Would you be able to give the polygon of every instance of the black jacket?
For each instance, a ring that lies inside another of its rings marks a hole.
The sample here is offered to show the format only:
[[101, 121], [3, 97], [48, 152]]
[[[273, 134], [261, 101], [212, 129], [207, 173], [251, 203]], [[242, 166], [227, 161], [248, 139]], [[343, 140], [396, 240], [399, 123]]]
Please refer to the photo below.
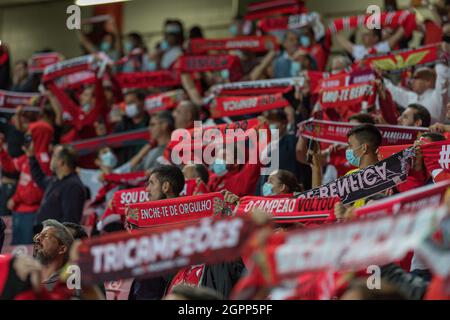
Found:
[[72, 222], [80, 224], [84, 205], [86, 198], [85, 189], [81, 181], [76, 173], [72, 173], [60, 180], [56, 176], [49, 177], [45, 175], [35, 157], [30, 157], [29, 161], [32, 177], [34, 181], [39, 187], [45, 191], [40, 207], [36, 215], [36, 225], [47, 219], [54, 219], [60, 222]]
[[228, 299], [233, 287], [241, 277], [245, 267], [241, 259], [237, 261], [233, 262], [227, 262], [211, 265], [206, 265], [205, 268], [201, 284], [202, 286], [210, 288], [216, 291], [222, 295], [224, 299]]

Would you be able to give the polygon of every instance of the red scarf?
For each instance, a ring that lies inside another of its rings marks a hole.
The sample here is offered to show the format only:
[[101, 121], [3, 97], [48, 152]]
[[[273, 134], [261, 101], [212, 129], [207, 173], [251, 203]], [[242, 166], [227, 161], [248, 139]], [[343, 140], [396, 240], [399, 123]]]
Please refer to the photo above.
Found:
[[181, 72], [188, 73], [214, 71], [229, 70], [230, 74], [229, 80], [232, 82], [239, 80], [242, 76], [242, 66], [239, 57], [234, 55], [198, 55], [192, 56], [184, 55], [177, 60], [175, 68]]
[[273, 16], [287, 14], [294, 14], [306, 12], [306, 9], [304, 5], [303, 1], [293, 0], [273, 0], [271, 1], [263, 1], [249, 4], [247, 8], [247, 12], [245, 16], [245, 20], [257, 20], [269, 16]]
[[[356, 125], [352, 123], [317, 120], [307, 120], [299, 124], [298, 136], [299, 135], [305, 138], [328, 143], [334, 143], [343, 145], [347, 145], [347, 133]], [[382, 136], [382, 145], [412, 144], [417, 138], [421, 134], [428, 131], [428, 128], [418, 127], [397, 126], [389, 125], [376, 125]]]
[[202, 264], [200, 265], [195, 265], [181, 270], [173, 277], [167, 290], [166, 295], [171, 294], [174, 287], [178, 285], [188, 285], [194, 287], [200, 287], [204, 274], [205, 266], [206, 265]]
[[213, 39], [205, 39], [201, 38], [195, 39], [191, 39], [189, 43], [190, 52], [194, 54], [202, 54], [212, 50], [219, 51], [238, 50], [258, 52], [264, 52], [270, 50], [276, 50], [279, 46], [277, 41], [275, 37], [271, 36], [241, 36], [235, 38]]
[[240, 201], [236, 209], [236, 214], [248, 214], [255, 209], [260, 209], [273, 215], [273, 220], [278, 223], [292, 223], [310, 221], [318, 221], [335, 220], [334, 211], [334, 206], [336, 202], [340, 201], [339, 197], [329, 198], [313, 198], [309, 199], [293, 198], [270, 198], [264, 197], [244, 196]]
[[[380, 17], [381, 27], [388, 27], [396, 29], [400, 26], [404, 26], [405, 28], [406, 37], [410, 37], [409, 36], [415, 28], [415, 13], [411, 11], [407, 10], [400, 10], [402, 11], [387, 12], [383, 12]], [[371, 15], [361, 15], [357, 16], [353, 16], [340, 18], [335, 18], [329, 26], [327, 32], [337, 33], [343, 30], [350, 30], [362, 27], [366, 25]]]
[[274, 233], [262, 243], [258, 233], [250, 240], [244, 254], [246, 260], [257, 262], [254, 266], [263, 275], [258, 281], [263, 281], [262, 285], [271, 286], [296, 277], [304, 272], [326, 270], [361, 270], [372, 264], [383, 265], [401, 259], [410, 251], [418, 247], [429, 232], [434, 223], [446, 215], [445, 210], [428, 210], [414, 213], [406, 213], [396, 216], [385, 216], [374, 218], [368, 218], [341, 224], [329, 224], [309, 229], [297, 229], [287, 232]]
[[141, 186], [146, 183], [147, 179], [148, 179], [147, 175], [145, 171], [138, 171], [140, 172], [124, 173], [115, 173], [105, 174], [104, 177], [104, 181], [107, 183], [111, 183], [120, 185], [135, 186], [133, 187]]
[[356, 216], [380, 215], [404, 213], [409, 212], [415, 212], [422, 209], [438, 207], [443, 203], [445, 194], [450, 184], [450, 180], [449, 180], [435, 184], [428, 185], [415, 189], [375, 202], [372, 204], [359, 208], [355, 212]]
[[157, 112], [165, 110], [169, 110], [175, 108], [178, 104], [180, 102], [186, 98], [185, 92], [181, 89], [176, 89], [178, 90], [169, 91], [147, 96], [145, 100], [145, 108], [149, 114], [157, 113]]
[[27, 93], [8, 91], [4, 90], [0, 90], [0, 107], [1, 107], [14, 110], [17, 106], [21, 105], [23, 106], [27, 106], [30, 104], [30, 100], [36, 98], [42, 99], [41, 98], [43, 97], [38, 93]]
[[208, 218], [173, 225], [155, 228], [151, 230], [136, 230], [112, 233], [84, 240], [78, 248], [78, 260], [74, 262], [80, 266], [83, 276], [81, 281], [85, 284], [97, 284], [101, 282], [119, 279], [138, 278], [150, 278], [172, 273], [182, 268], [198, 264], [211, 264], [236, 260], [240, 255], [243, 244], [256, 227], [247, 217], [233, 217], [217, 219]]
[[319, 95], [319, 104], [327, 111], [329, 109], [340, 116], [345, 119], [355, 113], [358, 113], [362, 111], [365, 103], [367, 108], [368, 108], [374, 105], [376, 97], [376, 91], [374, 85], [370, 84], [354, 84], [356, 85], [351, 85], [339, 87], [323, 89]]
[[55, 78], [55, 83], [58, 87], [63, 88], [75, 89], [81, 86], [85, 85], [89, 85], [95, 83], [96, 79], [96, 75], [94, 71], [84, 70], [86, 71], [81, 71], [62, 76], [56, 79]]
[[435, 182], [450, 179], [450, 140], [443, 140], [445, 141], [440, 141], [421, 145], [420, 147], [422, 151], [424, 163], [427, 170], [430, 176], [432, 176]]
[[305, 81], [305, 77], [297, 77], [293, 78], [271, 79], [267, 80], [247, 81], [229, 83], [216, 85], [212, 86], [210, 91], [216, 95], [256, 95], [260, 94], [285, 93], [291, 90], [294, 86], [299, 88], [304, 86]]
[[46, 53], [37, 53], [32, 55], [29, 62], [28, 71], [32, 73], [42, 73], [47, 66], [60, 62], [62, 58], [60, 54], [56, 52], [50, 52]]
[[160, 70], [158, 71], [152, 71], [134, 72], [120, 73], [116, 75], [116, 78], [122, 88], [145, 88], [154, 87], [158, 88], [175, 87], [181, 85], [180, 74], [173, 70]]
[[415, 66], [433, 63], [439, 60], [438, 49], [440, 44], [434, 44], [414, 49], [407, 49], [389, 52], [388, 55], [384, 53], [366, 57], [362, 62], [365, 65], [379, 68], [379, 69], [388, 71], [395, 70], [401, 70]]
[[215, 100], [216, 104], [213, 103], [210, 107], [211, 113], [211, 118], [218, 118], [242, 115], [262, 112], [268, 110], [277, 109], [289, 106], [289, 103], [280, 92], [275, 94], [270, 94], [248, 97], [235, 96], [233, 97], [225, 96], [227, 97], [217, 97]]
[[104, 146], [108, 146], [112, 148], [135, 144], [150, 140], [148, 128], [146, 128], [120, 133], [88, 139], [76, 141], [71, 144], [75, 149], [79, 155], [84, 155], [95, 152]]
[[180, 197], [173, 199], [168, 199], [131, 204], [127, 212], [127, 221], [131, 224], [139, 228], [145, 228], [168, 224], [195, 220], [216, 215], [222, 211], [223, 205], [223, 197], [221, 193], [216, 192], [201, 195]]
[[47, 66], [44, 71], [42, 82], [48, 82], [60, 77], [79, 72], [84, 71], [96, 71], [100, 65], [99, 56], [91, 55], [86, 55], [75, 58], [66, 60]]
[[[258, 119], [249, 119], [235, 122], [230, 124], [224, 124], [205, 127], [201, 126], [201, 130], [192, 128], [188, 130], [186, 136], [177, 136], [173, 134], [169, 143], [168, 143], [164, 152], [164, 158], [171, 162], [172, 156], [172, 152], [176, 152], [179, 157], [183, 158], [185, 150], [191, 153], [186, 158], [193, 162], [198, 153], [202, 157], [204, 148], [211, 143], [207, 138], [206, 133], [218, 130], [225, 136], [226, 130], [235, 130], [242, 129], [246, 134], [250, 130], [258, 129], [260, 126]], [[202, 143], [198, 146], [194, 141], [194, 137], [201, 137]], [[202, 159], [198, 160], [202, 162]]]

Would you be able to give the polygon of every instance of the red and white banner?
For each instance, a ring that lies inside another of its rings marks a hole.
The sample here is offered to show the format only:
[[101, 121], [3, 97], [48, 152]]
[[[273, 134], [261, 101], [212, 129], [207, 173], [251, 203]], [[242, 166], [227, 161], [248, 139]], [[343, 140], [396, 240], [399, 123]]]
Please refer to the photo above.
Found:
[[[435, 228], [437, 224], [447, 213], [445, 207], [436, 209], [427, 209], [417, 212], [363, 219], [339, 224], [329, 224], [310, 229], [298, 229], [285, 233], [272, 234], [266, 241], [266, 245], [255, 248], [250, 247], [246, 252], [246, 259], [258, 262], [260, 271], [263, 275], [267, 285], [273, 285], [297, 276], [303, 272], [325, 270], [356, 270], [365, 269], [370, 265], [382, 265], [400, 260], [409, 252], [417, 248], [430, 234]], [[258, 255], [264, 256], [265, 260], [253, 258]]]
[[119, 83], [122, 88], [149, 88], [153, 87], [156, 88], [175, 87], [181, 85], [180, 75], [177, 71], [173, 70], [160, 70], [158, 71], [130, 72], [122, 73], [117, 74], [116, 76]]
[[178, 104], [180, 102], [186, 98], [185, 92], [181, 89], [176, 89], [178, 90], [169, 91], [147, 96], [145, 100], [145, 108], [148, 113], [151, 114], [159, 112], [159, 111], [168, 110], [175, 108]]
[[[396, 30], [400, 25], [404, 26], [408, 34], [413, 31], [409, 29], [414, 27], [415, 19], [415, 13], [411, 11], [407, 10], [402, 10], [398, 11], [385, 12], [381, 13], [380, 17], [380, 21], [381, 27], [390, 27]], [[373, 19], [372, 15], [368, 14], [368, 15], [351, 16], [339, 18], [335, 18], [330, 24], [328, 28], [327, 32], [335, 33], [339, 32], [343, 30], [350, 30], [362, 27], [368, 25], [369, 19]], [[411, 23], [411, 26], [406, 26], [407, 23]]]
[[137, 278], [150, 278], [172, 273], [182, 268], [201, 263], [210, 264], [235, 260], [241, 255], [241, 247], [255, 228], [254, 224], [246, 217], [239, 217], [217, 219], [207, 218], [192, 222], [157, 228], [119, 232], [95, 237], [82, 241], [78, 248], [78, 259], [74, 262], [80, 267], [82, 274], [81, 281], [85, 284], [97, 284], [101, 282], [120, 279]]
[[374, 105], [376, 98], [376, 93], [374, 85], [370, 84], [355, 84], [352, 85], [322, 89], [319, 95], [319, 103], [323, 108], [336, 110], [342, 117], [347, 118], [348, 112], [359, 113], [364, 109], [363, 103], [366, 103], [367, 108]]
[[450, 179], [450, 140], [445, 140], [443, 141], [433, 142], [424, 144], [420, 146], [422, 153], [425, 166], [428, 172], [433, 178], [434, 182]]
[[401, 213], [413, 212], [428, 208], [434, 208], [438, 207], [443, 203], [447, 189], [450, 187], [450, 180], [449, 180], [435, 184], [428, 185], [405, 192], [377, 201], [372, 204], [356, 209], [355, 214], [359, 217], [363, 216], [386, 215], [393, 215]]
[[280, 92], [275, 94], [271, 94], [248, 97], [236, 96], [226, 96], [224, 97], [220, 96], [215, 99], [215, 103], [210, 104], [211, 118], [217, 118], [234, 116], [257, 113], [269, 110], [283, 108], [290, 105]]
[[189, 43], [190, 52], [194, 54], [201, 54], [206, 53], [209, 51], [220, 51], [237, 50], [259, 52], [263, 52], [278, 49], [279, 46], [275, 37], [271, 36], [239, 36], [241, 37], [218, 39], [191, 39]]
[[305, 83], [306, 79], [303, 77], [295, 77], [293, 78], [289, 78], [273, 79], [252, 81], [248, 81], [234, 82], [216, 85], [212, 86], [210, 90], [213, 94], [218, 95], [246, 95], [269, 94], [289, 91], [293, 87], [303, 87]]
[[295, 222], [335, 220], [334, 211], [334, 206], [336, 202], [340, 201], [339, 197], [329, 198], [313, 198], [309, 199], [301, 198], [280, 198], [262, 197], [246, 196], [241, 198], [239, 203], [235, 210], [236, 214], [249, 214], [256, 209], [264, 211], [272, 214], [273, 220], [279, 223], [293, 223]]
[[242, 76], [242, 66], [240, 60], [238, 56], [229, 54], [227, 55], [220, 54], [218, 55], [185, 55], [180, 57], [176, 63], [175, 69], [179, 70], [180, 72], [187, 73], [191, 73], [213, 71], [229, 70], [230, 74], [229, 80], [233, 82], [239, 80]]
[[77, 73], [83, 71], [90, 71], [95, 72], [98, 68], [101, 56], [97, 56], [92, 54], [66, 60], [50, 65], [45, 68], [43, 76], [42, 81], [45, 82], [51, 81], [62, 76], [66, 76], [70, 74]]
[[218, 192], [200, 195], [180, 197], [172, 199], [168, 199], [131, 204], [126, 213], [128, 222], [138, 228], [144, 228], [195, 220], [220, 214], [223, 208], [223, 195]]
[[31, 73], [40, 73], [44, 72], [45, 68], [50, 65], [60, 62], [62, 60], [62, 56], [59, 53], [55, 52], [49, 52], [47, 53], [37, 53], [32, 55], [29, 62], [28, 71]]
[[148, 193], [145, 187], [141, 187], [137, 188], [115, 191], [111, 202], [111, 207], [115, 214], [123, 215], [124, 217], [127, 205], [136, 203], [149, 202]]
[[15, 109], [18, 106], [27, 106], [30, 104], [30, 100], [32, 99], [41, 97], [42, 96], [38, 93], [27, 93], [8, 91], [4, 90], [0, 90], [0, 107], [3, 108]]
[[96, 80], [96, 75], [94, 71], [89, 71], [85, 70], [87, 71], [81, 71], [73, 73], [63, 76], [60, 77], [55, 80], [55, 84], [59, 87], [64, 88], [68, 88], [72, 89], [82, 85], [85, 85], [94, 84]]
[[[318, 120], [310, 119], [299, 124], [299, 129], [298, 134], [305, 138], [328, 143], [334, 143], [343, 145], [347, 145], [347, 133], [356, 125], [350, 123]], [[411, 144], [417, 139], [420, 134], [428, 131], [428, 128], [420, 127], [397, 126], [389, 125], [376, 125], [382, 136], [382, 145], [388, 145]]]

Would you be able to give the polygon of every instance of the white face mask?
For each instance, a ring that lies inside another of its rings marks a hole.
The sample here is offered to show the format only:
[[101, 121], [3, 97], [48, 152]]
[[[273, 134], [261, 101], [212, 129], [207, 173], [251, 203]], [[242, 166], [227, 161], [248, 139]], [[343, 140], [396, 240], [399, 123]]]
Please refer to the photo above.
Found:
[[126, 115], [131, 118], [136, 117], [134, 116], [138, 115], [138, 108], [136, 104], [127, 104], [125, 110]]

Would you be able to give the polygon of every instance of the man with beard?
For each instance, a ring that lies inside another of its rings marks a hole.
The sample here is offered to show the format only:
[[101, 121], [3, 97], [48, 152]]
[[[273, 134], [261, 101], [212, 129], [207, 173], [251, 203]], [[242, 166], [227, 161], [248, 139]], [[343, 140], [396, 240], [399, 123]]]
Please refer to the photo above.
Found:
[[23, 148], [29, 160], [32, 178], [37, 185], [45, 192], [36, 216], [35, 226], [48, 219], [54, 219], [60, 222], [69, 222], [80, 223], [86, 195], [85, 189], [75, 170], [76, 166], [76, 154], [72, 147], [64, 145], [59, 145], [54, 148], [50, 164], [50, 169], [54, 175], [50, 177], [45, 175], [36, 159], [33, 144], [28, 147]]
[[74, 240], [69, 230], [56, 220], [49, 219], [42, 222], [43, 228], [41, 232], [35, 235], [34, 239], [33, 253], [33, 257], [41, 263], [42, 267], [41, 275], [42, 283], [48, 291], [52, 291], [59, 280], [62, 269], [69, 259], [69, 251]]
[[[182, 171], [176, 166], [165, 165], [155, 168], [151, 173], [146, 191], [148, 192], [149, 200], [152, 201], [175, 198], [179, 196], [184, 187], [185, 181]], [[134, 280], [130, 289], [129, 300], [148, 300], [161, 299], [165, 292], [169, 279], [166, 277], [159, 277], [155, 278], [140, 280]]]

